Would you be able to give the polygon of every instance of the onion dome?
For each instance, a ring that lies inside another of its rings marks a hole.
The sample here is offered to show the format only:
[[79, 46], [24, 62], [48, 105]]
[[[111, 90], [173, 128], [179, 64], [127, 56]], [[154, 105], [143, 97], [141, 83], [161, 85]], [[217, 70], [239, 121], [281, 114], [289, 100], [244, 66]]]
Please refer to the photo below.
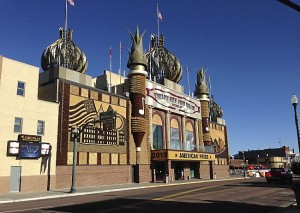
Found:
[[165, 78], [174, 82], [177, 83], [181, 80], [182, 76], [182, 67], [178, 58], [164, 47], [164, 36], [160, 36], [158, 39], [156, 36], [152, 35], [151, 38], [151, 48], [147, 54], [146, 53], [148, 60], [148, 75], [151, 81], [155, 79], [159, 81], [160, 79], [164, 79]]
[[71, 29], [67, 30], [67, 31], [61, 28], [59, 30], [60, 34], [60, 38], [46, 48], [43, 53], [41, 57], [41, 66], [44, 71], [54, 67], [60, 66], [79, 72], [83, 74], [86, 72], [88, 64], [86, 56], [82, 50], [78, 47], [75, 44], [72, 40], [72, 35], [73, 31]]
[[212, 121], [217, 122], [217, 118], [222, 118], [223, 114], [223, 110], [222, 109], [214, 100], [213, 94], [210, 98], [210, 116]]

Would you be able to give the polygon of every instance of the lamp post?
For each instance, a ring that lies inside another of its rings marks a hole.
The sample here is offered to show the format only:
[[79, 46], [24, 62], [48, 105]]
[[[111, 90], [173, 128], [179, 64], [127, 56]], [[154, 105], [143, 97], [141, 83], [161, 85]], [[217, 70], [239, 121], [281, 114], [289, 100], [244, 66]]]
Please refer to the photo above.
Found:
[[294, 93], [291, 99], [292, 104], [294, 108], [295, 121], [297, 134], [298, 144], [298, 149], [300, 153], [300, 138], [299, 133], [298, 118], [297, 109], [298, 99]]
[[75, 193], [76, 191], [75, 187], [76, 177], [76, 171], [77, 155], [77, 139], [79, 135], [78, 133], [78, 129], [76, 128], [74, 128], [72, 132], [74, 134], [74, 138], [73, 153], [73, 157], [72, 174], [72, 182], [71, 186], [70, 193]]
[[245, 162], [246, 164], [245, 159], [245, 154], [243, 150], [242, 154], [243, 152], [243, 165], [244, 177], [246, 177], [246, 172], [245, 165], [246, 167]]
[[98, 117], [93, 119], [93, 120], [86, 123], [78, 129], [78, 127], [75, 127], [72, 131], [72, 132], [74, 136], [73, 154], [72, 174], [72, 181], [71, 186], [70, 193], [75, 193], [76, 191], [75, 187], [76, 177], [76, 172], [77, 154], [77, 140], [80, 135], [89, 124], [93, 124], [100, 123], [100, 116]]

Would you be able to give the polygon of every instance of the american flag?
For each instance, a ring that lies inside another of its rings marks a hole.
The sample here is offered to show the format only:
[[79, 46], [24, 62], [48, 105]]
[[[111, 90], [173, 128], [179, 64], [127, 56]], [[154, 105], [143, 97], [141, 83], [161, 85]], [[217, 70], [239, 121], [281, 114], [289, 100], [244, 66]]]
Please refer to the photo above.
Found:
[[159, 9], [157, 9], [157, 16], [161, 21], [162, 19], [162, 15]]
[[67, 1], [71, 4], [70, 5], [74, 6], [75, 5], [74, 0], [69, 0]]
[[92, 120], [97, 116], [97, 112], [95, 106], [94, 101], [90, 99], [86, 99], [86, 100], [81, 101], [74, 105], [70, 106], [69, 115], [69, 127], [77, 126], [81, 126], [90, 121], [94, 121]]

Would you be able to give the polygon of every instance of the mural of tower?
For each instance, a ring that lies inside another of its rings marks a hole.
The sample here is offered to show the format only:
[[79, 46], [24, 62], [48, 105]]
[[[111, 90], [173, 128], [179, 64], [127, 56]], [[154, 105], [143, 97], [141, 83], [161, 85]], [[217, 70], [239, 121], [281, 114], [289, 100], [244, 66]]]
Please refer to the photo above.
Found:
[[130, 99], [132, 104], [132, 108], [131, 129], [136, 147], [137, 152], [141, 151], [141, 144], [144, 136], [146, 132], [146, 125], [147, 127], [145, 104], [146, 81], [147, 73], [146, 71], [147, 67], [147, 60], [146, 56], [143, 51], [142, 39], [145, 32], [141, 35], [139, 35], [139, 30], [137, 26], [135, 36], [130, 33], [132, 41], [131, 51], [129, 53], [129, 58], [127, 66], [130, 70], [128, 74], [129, 79], [129, 83]]
[[209, 102], [210, 104], [209, 95], [209, 90], [207, 85], [205, 76], [205, 72], [203, 68], [200, 69], [202, 70], [197, 71], [197, 81], [195, 85], [195, 88], [194, 95], [199, 98], [201, 105], [202, 126], [203, 136], [203, 141], [205, 146], [209, 146], [211, 141], [210, 137], [209, 120], [210, 111]]

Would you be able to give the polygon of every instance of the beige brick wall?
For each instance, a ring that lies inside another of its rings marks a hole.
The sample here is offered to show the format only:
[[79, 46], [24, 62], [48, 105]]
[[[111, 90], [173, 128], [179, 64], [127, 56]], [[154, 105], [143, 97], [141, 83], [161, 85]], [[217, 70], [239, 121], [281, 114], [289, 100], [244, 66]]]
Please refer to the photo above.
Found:
[[[19, 133], [14, 133], [14, 121], [15, 117], [19, 117], [23, 118], [22, 133], [20, 134], [37, 135], [37, 121], [41, 120], [45, 122], [45, 132], [42, 136], [42, 142], [50, 143], [52, 147], [51, 172], [50, 170], [51, 177], [55, 177], [56, 169], [57, 132], [58, 126], [58, 103], [43, 101], [38, 99], [39, 68], [34, 66], [6, 58], [0, 56], [3, 63], [1, 65], [0, 100], [2, 100], [1, 104], [0, 113], [1, 120], [0, 125], [0, 132], [5, 133], [0, 135], [0, 160], [1, 164], [0, 169], [0, 178], [5, 180], [10, 179], [11, 167], [14, 166], [21, 166], [21, 178], [25, 181], [21, 181], [21, 189], [27, 190], [31, 187], [33, 187], [33, 190], [40, 189], [44, 189], [47, 185], [39, 186], [40, 183], [45, 185], [45, 181], [39, 181], [47, 178], [47, 171], [48, 166], [46, 158], [40, 158], [36, 160], [17, 159], [17, 157], [6, 156], [7, 144], [8, 140], [17, 140]], [[18, 81], [21, 81], [25, 83], [25, 96], [19, 96], [16, 94]], [[11, 186], [5, 184], [4, 191]], [[30, 183], [25, 180], [34, 178]], [[37, 181], [37, 186], [34, 188], [36, 186], [30, 186]], [[45, 166], [41, 171], [41, 165]]]

